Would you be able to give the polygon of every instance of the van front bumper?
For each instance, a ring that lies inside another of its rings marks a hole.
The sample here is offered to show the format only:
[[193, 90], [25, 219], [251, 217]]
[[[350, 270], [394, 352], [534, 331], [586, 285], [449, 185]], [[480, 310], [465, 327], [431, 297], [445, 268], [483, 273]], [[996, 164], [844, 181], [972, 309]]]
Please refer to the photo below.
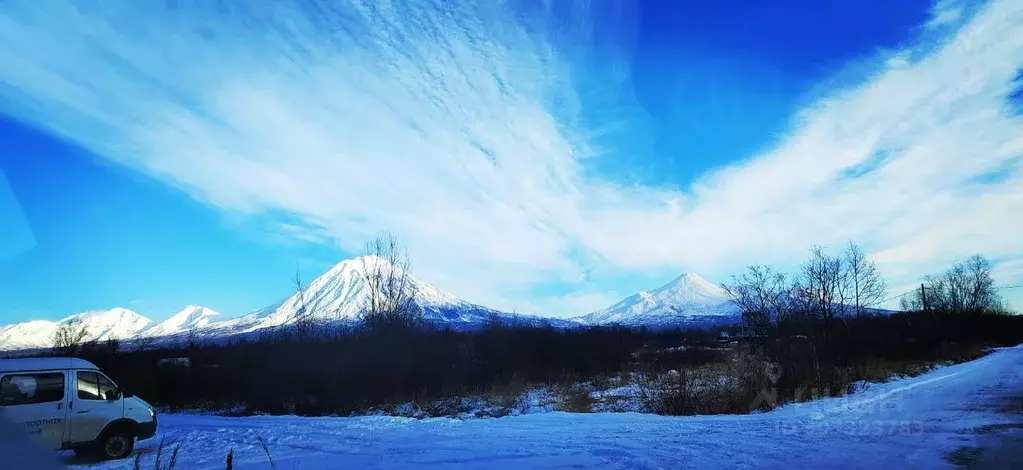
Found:
[[136, 428], [136, 438], [139, 440], [143, 440], [151, 438], [155, 435], [157, 427], [157, 419], [154, 414], [152, 422], [139, 423]]

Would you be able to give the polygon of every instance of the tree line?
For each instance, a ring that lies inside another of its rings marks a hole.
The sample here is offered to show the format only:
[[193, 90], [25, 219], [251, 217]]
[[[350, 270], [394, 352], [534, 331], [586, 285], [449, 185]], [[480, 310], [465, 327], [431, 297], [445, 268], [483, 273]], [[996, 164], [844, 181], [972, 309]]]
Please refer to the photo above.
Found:
[[944, 361], [958, 362], [976, 357], [989, 347], [1019, 344], [1023, 339], [1023, 316], [1011, 315], [993, 280], [991, 263], [979, 254], [958, 262], [940, 274], [926, 276], [921, 288], [902, 295], [902, 312], [879, 308], [890, 299], [888, 286], [876, 264], [866, 256], [860, 246], [850, 243], [840, 252], [832, 255], [822, 246], [812, 246], [809, 256], [794, 273], [787, 274], [765, 265], [753, 265], [722, 285], [740, 311], [742, 332], [749, 353], [759, 355], [782, 371], [772, 389], [780, 401], [797, 401], [808, 394], [833, 396], [847, 393], [856, 381], [881, 379], [894, 371], [918, 371], [926, 365]]
[[[831, 331], [837, 318], [880, 313], [878, 307], [887, 300], [888, 286], [875, 262], [869, 259], [858, 245], [850, 242], [841, 253], [832, 255], [822, 246], [812, 246], [809, 256], [794, 274], [788, 275], [765, 265], [750, 265], [743, 274], [732, 276], [731, 281], [722, 284], [731, 301], [739, 308], [746, 333], [753, 336], [764, 335], [772, 326], [789, 321], [819, 320], [826, 332]], [[979, 253], [957, 263], [941, 274], [925, 276], [921, 289], [902, 296], [901, 305], [903, 311], [930, 311], [957, 314], [1009, 313], [1007, 305], [998, 292], [992, 277], [992, 265]]]
[[[116, 381], [158, 405], [176, 408], [240, 408], [241, 412], [290, 413], [309, 415], [357, 413], [399, 403], [429, 404], [460, 395], [517, 396], [536, 385], [568, 389], [580, 382], [616, 377], [619, 385], [642, 376], [641, 387], [652, 411], [671, 414], [740, 413], [788, 402], [847, 393], [856, 381], [885, 379], [893, 374], [919, 373], [935, 362], [969, 360], [983, 353], [984, 348], [1023, 343], [1023, 317], [1008, 314], [991, 278], [991, 265], [979, 255], [960, 262], [945, 272], [925, 278], [924, 289], [904, 297], [905, 312], [881, 311], [889, 290], [877, 266], [853, 243], [835, 255], [816, 245], [794, 274], [786, 274], [764, 265], [753, 265], [723, 286], [741, 313], [741, 326], [723, 328], [740, 338], [737, 344], [720, 343], [717, 335], [723, 329], [654, 331], [613, 327], [559, 328], [504, 323], [496, 316], [479, 331], [455, 331], [425, 322], [415, 281], [409, 276], [409, 256], [394, 237], [386, 236], [366, 245], [360, 277], [367, 294], [357, 324], [336, 322], [305, 303], [302, 279], [295, 275], [297, 318], [287, 324], [261, 330], [258, 335], [210, 343], [192, 332], [173, 344], [154, 344], [150, 338], [131, 344], [85, 342], [80, 325], [70, 325], [54, 335], [55, 354], [85, 357], [109, 372]], [[774, 399], [764, 406], [765, 390]]]

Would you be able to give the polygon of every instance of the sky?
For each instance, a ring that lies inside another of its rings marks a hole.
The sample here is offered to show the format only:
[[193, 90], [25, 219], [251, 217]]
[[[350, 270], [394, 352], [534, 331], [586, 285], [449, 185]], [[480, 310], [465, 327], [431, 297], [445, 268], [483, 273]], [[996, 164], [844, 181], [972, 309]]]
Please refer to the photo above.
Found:
[[[719, 283], [753, 262], [793, 271], [816, 243], [836, 250], [853, 240], [875, 259], [895, 295], [974, 252], [993, 260], [998, 285], [1023, 285], [1023, 34], [1023, 3], [1016, 1], [645, 1], [373, 2], [312, 0], [272, 2], [171, 1], [63, 3], [9, 0], [0, 9], [0, 324], [122, 306], [158, 320], [194, 303], [231, 315], [241, 315], [287, 297], [296, 269], [307, 279], [360, 252], [366, 241], [390, 231], [409, 248], [414, 275], [456, 296], [497, 309], [562, 317], [582, 315], [690, 271]], [[1023, 310], [1023, 288], [1002, 291], [1017, 310]]]

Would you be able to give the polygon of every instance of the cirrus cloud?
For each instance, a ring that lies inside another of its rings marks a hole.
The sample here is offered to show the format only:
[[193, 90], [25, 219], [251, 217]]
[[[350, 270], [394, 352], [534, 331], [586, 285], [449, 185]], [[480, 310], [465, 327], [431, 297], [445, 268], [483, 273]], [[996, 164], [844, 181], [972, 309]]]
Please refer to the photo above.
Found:
[[[104, 2], [89, 7], [13, 0], [0, 5], [0, 99], [1, 111], [82, 146], [100, 156], [155, 177], [225, 211], [247, 214], [288, 213], [283, 231], [298, 238], [330, 241], [351, 252], [382, 230], [395, 231], [410, 247], [418, 272], [431, 282], [471, 300], [506, 309], [525, 304], [539, 313], [566, 315], [602, 307], [625, 273], [643, 280], [672, 271], [698, 271], [720, 276], [749, 262], [794, 263], [811, 243], [838, 244], [854, 238], [870, 249], [898, 286], [964, 255], [979, 251], [1010, 265], [1023, 257], [1019, 233], [1023, 232], [1023, 118], [1010, 104], [1023, 63], [1023, 5], [1011, 0], [993, 0], [969, 15], [959, 2], [940, 2], [917, 44], [881, 53], [869, 78], [828, 91], [806, 105], [776, 147], [669, 188], [622, 182], [590, 170], [587, 160], [629, 153], [629, 148], [610, 148], [603, 134], [616, 123], [593, 127], [583, 118], [592, 106], [634, 110], [623, 49], [601, 49], [607, 62], [594, 86], [593, 70], [579, 59], [579, 44], [593, 44], [591, 5], [582, 2], [566, 8], [524, 9], [511, 4], [463, 5], [429, 1], [244, 3], [229, 7], [213, 2]], [[535, 296], [537, 286], [574, 286], [572, 295]], [[634, 7], [621, 2], [621, 22], [634, 20]]]

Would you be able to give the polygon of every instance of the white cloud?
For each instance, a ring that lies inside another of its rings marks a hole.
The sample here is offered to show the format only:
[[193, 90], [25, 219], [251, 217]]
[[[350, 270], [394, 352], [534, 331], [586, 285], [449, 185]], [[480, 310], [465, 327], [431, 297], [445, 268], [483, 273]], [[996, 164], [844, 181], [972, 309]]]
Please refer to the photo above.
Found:
[[[950, 260], [978, 251], [1006, 261], [1020, 258], [1023, 204], [1023, 122], [1005, 102], [1023, 62], [1023, 3], [993, 0], [969, 18], [952, 2], [939, 3], [929, 28], [946, 28], [945, 36], [887, 56], [868, 80], [828, 94], [806, 107], [776, 148], [708, 174], [683, 190], [618, 183], [587, 172], [587, 157], [609, 151], [579, 116], [590, 103], [630, 99], [628, 76], [614, 66], [603, 89], [576, 90], [584, 71], [560, 44], [586, 44], [590, 25], [581, 20], [573, 31], [547, 24], [548, 14], [534, 11], [527, 22], [504, 6], [453, 6], [442, 14], [423, 2], [311, 2], [319, 11], [301, 11], [284, 3], [246, 3], [229, 12], [209, 1], [170, 12], [145, 2], [99, 3], [86, 12], [70, 3], [4, 2], [0, 14], [0, 110], [76, 142], [99, 155], [164, 180], [226, 211], [250, 214], [286, 213], [282, 234], [332, 239], [349, 251], [384, 229], [394, 231], [410, 246], [418, 274], [455, 294], [502, 309], [529, 304], [542, 314], [593, 305], [624, 271], [641, 276], [672, 270], [721, 274], [749, 262], [791, 263], [813, 243], [838, 244], [852, 238], [865, 244], [899, 283], [940, 268]], [[549, 282], [585, 286], [573, 296], [534, 298], [532, 288]], [[604, 50], [602, 58], [617, 63], [626, 58]]]
[[563, 295], [536, 296], [513, 308], [520, 312], [543, 311], [549, 315], [561, 317], [577, 317], [583, 312], [587, 313], [606, 308], [617, 303], [630, 294], [620, 294], [614, 291], [596, 291], [594, 292], [574, 292]]

